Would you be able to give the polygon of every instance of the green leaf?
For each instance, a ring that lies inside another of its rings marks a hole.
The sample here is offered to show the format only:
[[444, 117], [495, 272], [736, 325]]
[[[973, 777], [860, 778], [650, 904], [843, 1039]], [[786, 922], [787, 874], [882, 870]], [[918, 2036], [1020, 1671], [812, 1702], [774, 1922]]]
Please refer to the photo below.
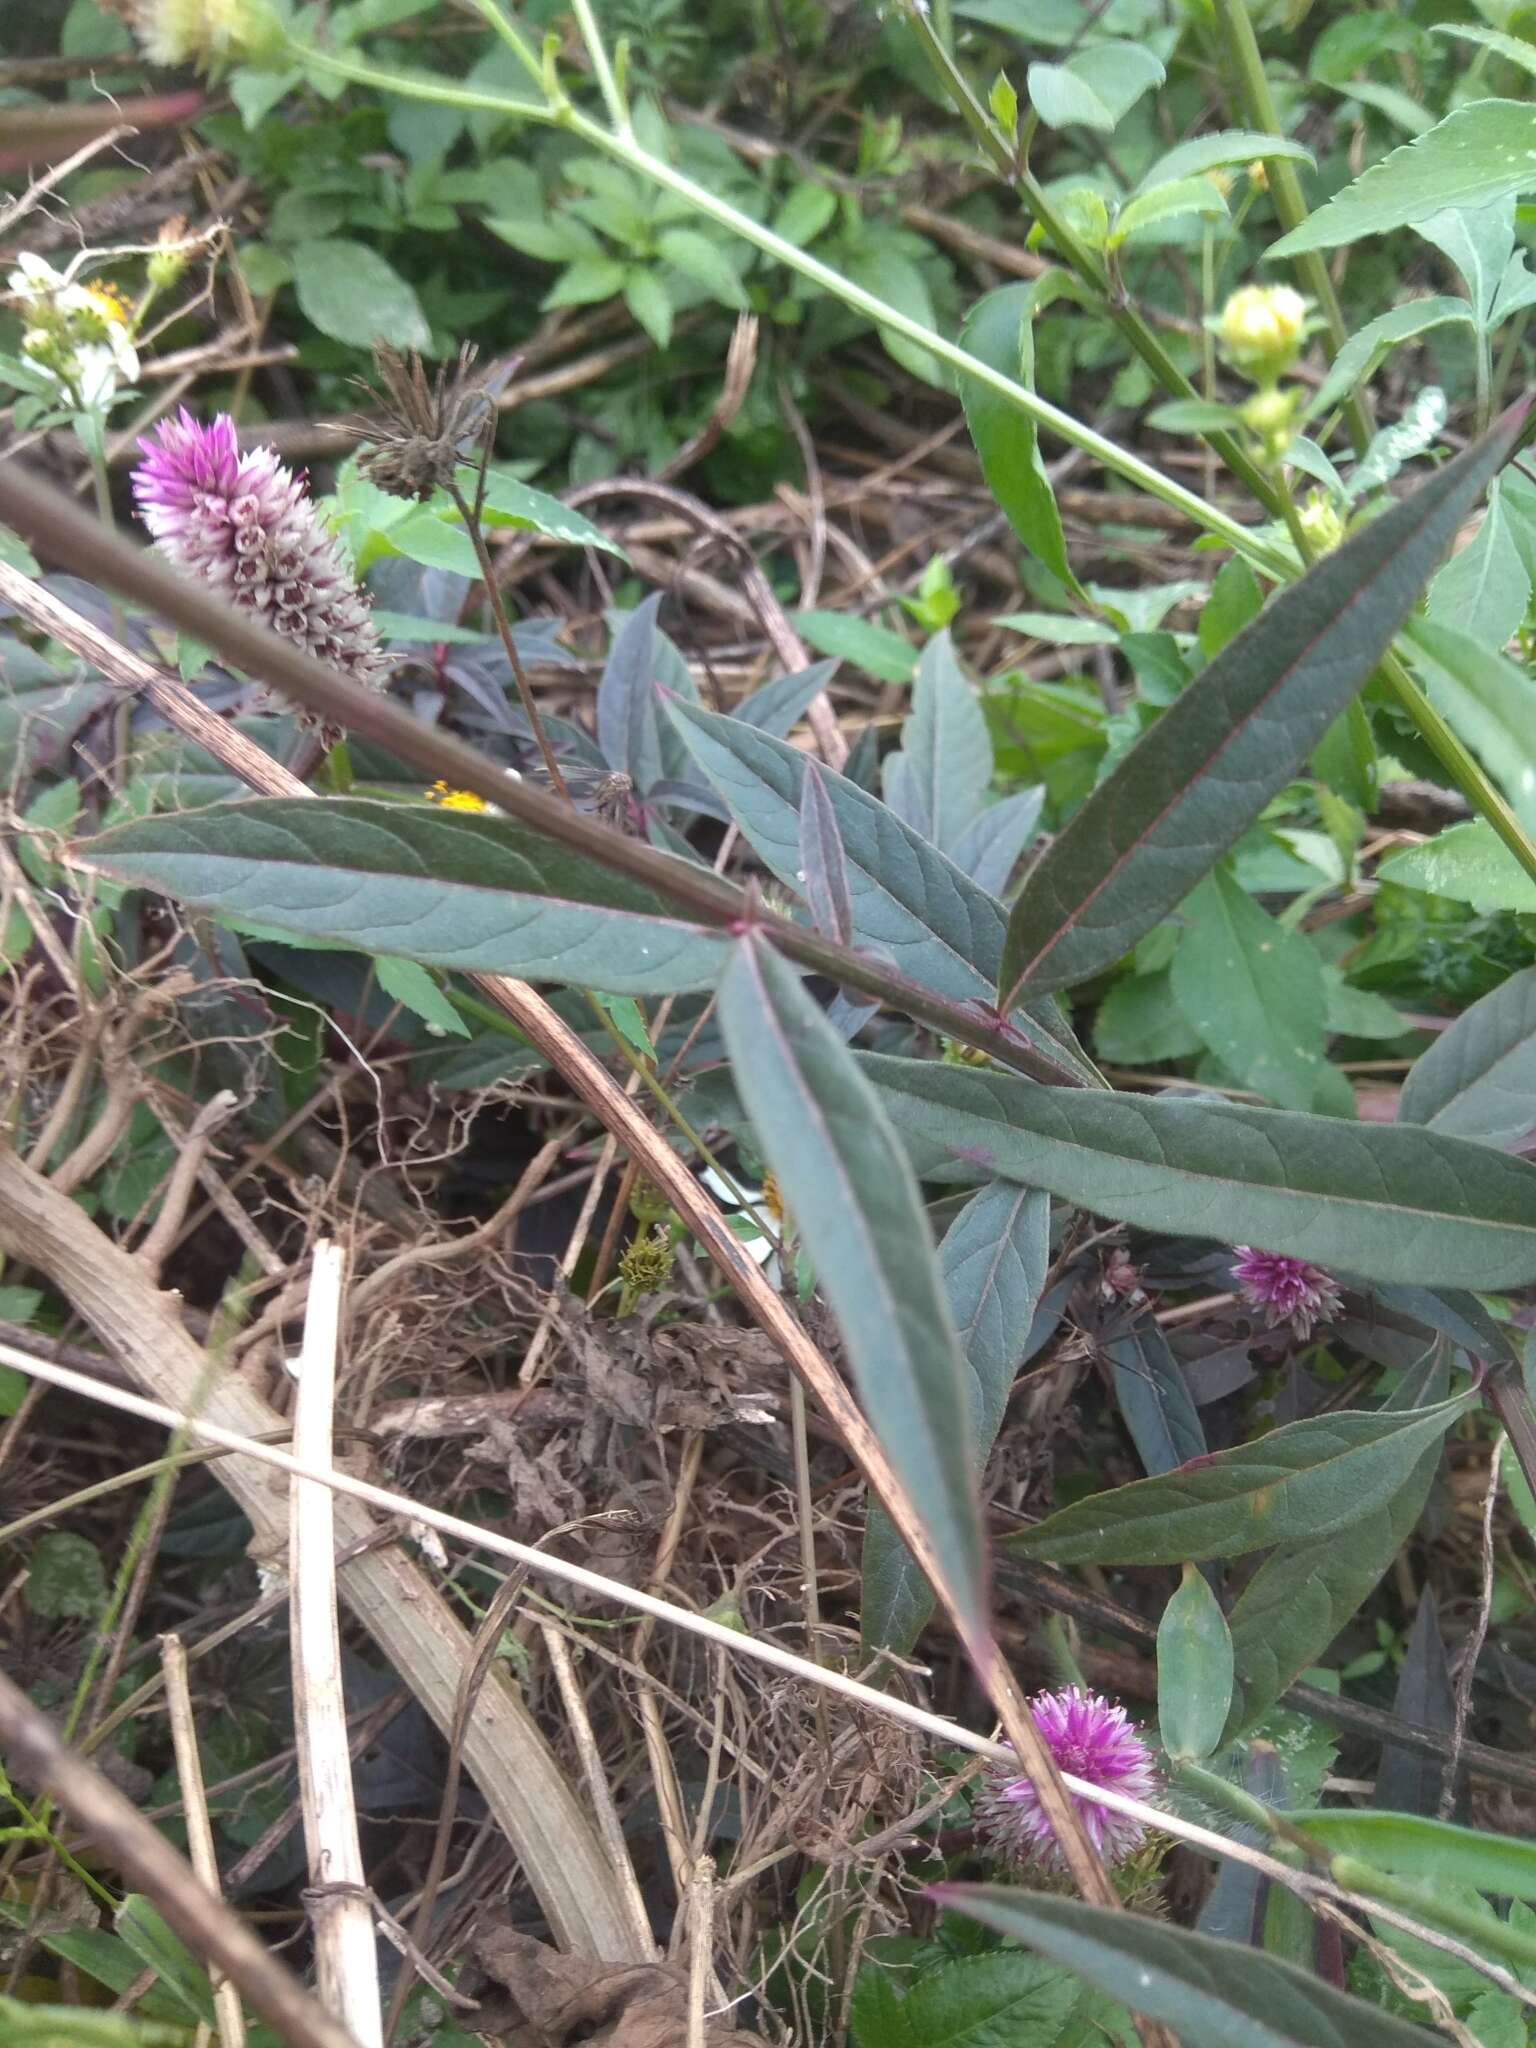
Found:
[[1536, 883], [1485, 820], [1479, 818], [1447, 828], [1431, 840], [1389, 856], [1378, 865], [1377, 878], [1471, 905], [1480, 914], [1508, 911], [1536, 914]]
[[1019, 1950], [1000, 1950], [987, 1954], [961, 1957], [924, 1971], [899, 2003], [882, 1999], [878, 2008], [865, 1980], [878, 1975], [889, 1988], [890, 1974], [873, 1964], [861, 1975], [854, 2019], [854, 2048], [1056, 2048], [1069, 2015], [1082, 1997], [1081, 1986], [1072, 1973]]
[[1026, 74], [1027, 95], [1041, 122], [1048, 127], [1085, 126], [1104, 133], [1112, 132], [1132, 105], [1166, 76], [1162, 62], [1144, 44], [1109, 40], [1084, 48], [1061, 64], [1031, 63]]
[[1536, 968], [1527, 968], [1513, 975], [1462, 1013], [1417, 1060], [1404, 1081], [1399, 1102], [1398, 1119], [1492, 1145], [1510, 1145], [1523, 1140], [1536, 1125]]
[[1331, 1808], [1292, 1812], [1285, 1817], [1336, 1854], [1355, 1856], [1393, 1874], [1435, 1882], [1462, 1883], [1486, 1893], [1536, 1900], [1536, 1842], [1414, 1815], [1373, 1809]]
[[[627, 561], [625, 551], [596, 524], [550, 495], [523, 482], [505, 466], [489, 466], [482, 517], [486, 525], [521, 528], [577, 546], [598, 548]], [[467, 499], [473, 504], [477, 474], [468, 468], [459, 470], [457, 480]]]
[[1183, 1371], [1156, 1322], [1149, 1316], [1141, 1316], [1126, 1333], [1102, 1340], [1104, 1353], [1111, 1366], [1116, 1399], [1122, 1416], [1148, 1474], [1165, 1472], [1205, 1454], [1208, 1443]]
[[427, 346], [431, 333], [413, 288], [374, 248], [342, 236], [298, 242], [290, 252], [298, 301], [307, 320], [328, 337], [362, 349], [382, 340], [402, 350]]
[[1525, 617], [1532, 584], [1503, 501], [1499, 478], [1495, 479], [1484, 518], [1473, 536], [1434, 577], [1428, 593], [1428, 618], [1436, 624], [1456, 629], [1490, 652], [1504, 647]]
[[919, 657], [917, 649], [898, 632], [842, 612], [801, 611], [791, 614], [792, 622], [804, 638], [820, 653], [844, 660], [882, 681], [900, 683], [912, 679]]
[[1148, 414], [1148, 424], [1162, 431], [1181, 433], [1206, 433], [1218, 431], [1230, 431], [1241, 424], [1238, 408], [1220, 402], [1196, 398], [1172, 400], [1154, 407]]
[[1241, 1944], [1215, 1940], [1140, 1915], [1002, 1887], [945, 1885], [933, 1888], [937, 1899], [1084, 1977], [1090, 1984], [1172, 2028], [1185, 2048], [1420, 2048], [1424, 2048], [1424, 2031], [1336, 1990], [1308, 1972]]
[[1309, 757], [1330, 724], [1366, 681], [1482, 490], [1519, 440], [1523, 410], [1309, 569], [1214, 659], [1124, 756], [1076, 812], [1032, 873], [1010, 919], [1000, 983], [1005, 1010], [1025, 991], [1058, 990], [1103, 970], [1179, 903]]
[[101, 1555], [95, 1544], [74, 1532], [56, 1531], [41, 1535], [32, 1549], [24, 1595], [29, 1610], [48, 1619], [95, 1620], [106, 1606], [107, 1578]]
[[[823, 778], [844, 845], [856, 937], [860, 943], [886, 950], [903, 973], [961, 1001], [989, 996], [988, 964], [1002, 943], [1002, 909], [958, 871], [946, 857], [873, 796], [830, 771]], [[674, 700], [667, 707], [700, 769], [721, 795], [752, 848], [782, 883], [797, 889], [806, 756], [799, 749], [735, 720]]]
[[903, 750], [886, 761], [904, 760], [923, 816], [910, 820], [951, 857], [959, 838], [980, 810], [993, 775], [993, 751], [987, 724], [973, 687], [960, 666], [948, 629], [935, 635], [924, 650], [913, 689], [911, 712], [903, 728]]
[[837, 212], [837, 196], [826, 186], [802, 180], [792, 188], [772, 221], [773, 232], [796, 247], [803, 248], [815, 240], [830, 224]]
[[40, 2004], [0, 1995], [0, 2033], [9, 2048], [185, 2048], [188, 2036], [185, 2027], [156, 2024], [119, 2014], [82, 2009], [77, 2005]]
[[1213, 582], [1197, 626], [1197, 637], [1201, 651], [1209, 659], [1213, 659], [1246, 626], [1259, 615], [1263, 606], [1263, 594], [1251, 568], [1241, 557], [1233, 557], [1223, 565]]
[[1315, 396], [1306, 407], [1305, 417], [1312, 420], [1332, 410], [1364, 383], [1392, 350], [1402, 342], [1449, 323], [1472, 324], [1473, 310], [1467, 302], [1456, 297], [1441, 296], [1414, 300], [1394, 307], [1352, 334], [1340, 348]]
[[1131, 976], [1116, 982], [1099, 1006], [1094, 1028], [1094, 1041], [1099, 1059], [1131, 1067], [1185, 1057], [1199, 1050], [1202, 1042], [1173, 996], [1169, 971]]
[[1186, 1563], [1180, 1587], [1167, 1603], [1157, 1633], [1158, 1711], [1160, 1741], [1171, 1758], [1198, 1760], [1212, 1754], [1220, 1744], [1233, 1689], [1233, 1644], [1226, 1620], [1207, 1579], [1192, 1565]]
[[736, 310], [745, 310], [748, 305], [747, 294], [737, 271], [723, 248], [697, 229], [679, 227], [665, 230], [659, 238], [658, 247], [662, 256], [721, 303]]
[[1171, 968], [1171, 989], [1188, 1023], [1236, 1080], [1284, 1108], [1314, 1108], [1325, 1067], [1325, 997], [1322, 963], [1316, 948], [1305, 935], [1278, 923], [1223, 869], [1200, 883], [1182, 909], [1187, 928]]
[[436, 966], [505, 972], [628, 993], [666, 993], [712, 986], [724, 956], [725, 936], [677, 919], [655, 891], [617, 876], [507, 818], [356, 798], [262, 799], [217, 804], [196, 812], [146, 817], [115, 826], [89, 843], [83, 858], [102, 871], [194, 904], [367, 951], [398, 954]]
[[[970, 1383], [971, 1454], [977, 1475], [982, 1471], [1001, 1424], [1017, 1364], [1030, 1331], [1049, 1262], [1049, 1197], [1001, 1180], [978, 1192], [946, 1232], [939, 1249], [941, 1284], [959, 1339]], [[879, 1503], [871, 1503], [867, 1518], [862, 1567], [861, 1636], [865, 1656], [885, 1647], [906, 1655], [925, 1625], [934, 1603], [926, 1582]]]
[[1121, 637], [1117, 629], [1103, 622], [1074, 615], [1032, 611], [1022, 611], [1003, 615], [992, 620], [993, 624], [1055, 644], [1067, 645], [1114, 646]]
[[1324, 1117], [1209, 1101], [1042, 1087], [1021, 1077], [877, 1054], [860, 1056], [923, 1175], [956, 1165], [1040, 1186], [1089, 1210], [1154, 1230], [1257, 1245], [1388, 1282], [1484, 1289], [1523, 1285], [1536, 1276], [1536, 1167], [1460, 1139], [1407, 1126], [1355, 1125]]
[[1536, 830], [1536, 698], [1529, 676], [1516, 663], [1457, 623], [1440, 623], [1433, 613], [1430, 619], [1415, 619], [1408, 629], [1421, 679], [1430, 698], [1502, 787], [1523, 825]]
[[381, 989], [392, 1000], [400, 1004], [439, 1033], [469, 1038], [473, 1033], [446, 995], [424, 967], [411, 960], [381, 954], [375, 961], [375, 975]]
[[1472, 1391], [1428, 1408], [1405, 1413], [1340, 1411], [1282, 1426], [1254, 1441], [1158, 1477], [1141, 1480], [1071, 1505], [1010, 1540], [1010, 1546], [1057, 1563], [1165, 1563], [1235, 1556], [1275, 1543], [1307, 1542], [1348, 1529], [1381, 1508], [1404, 1486], [1423, 1454], [1477, 1398]]
[[1216, 168], [1282, 159], [1312, 164], [1312, 155], [1302, 144], [1259, 131], [1225, 130], [1188, 139], [1157, 159], [1135, 187], [1139, 194], [1166, 183], [1202, 175]]
[[838, 1318], [862, 1406], [923, 1527], [964, 1627], [976, 1644], [987, 1639], [987, 1600], [981, 1524], [973, 1477], [970, 1404], [959, 1344], [941, 1289], [936, 1259], [917, 1183], [874, 1092], [791, 968], [757, 941], [737, 942], [718, 991], [720, 1023], [736, 1084], [800, 1238], [813, 1252], [818, 1278]]
[[653, 270], [635, 264], [625, 270], [624, 300], [636, 319], [658, 348], [665, 349], [670, 346], [673, 331], [674, 309], [665, 285]]
[[1536, 188], [1536, 106], [1510, 100], [1484, 99], [1458, 107], [1423, 136], [1391, 151], [1269, 249], [1271, 259], [1335, 247], [1429, 218], [1451, 207], [1474, 207]]
[[[1040, 450], [1035, 421], [974, 378], [961, 377], [960, 390], [967, 424], [989, 487], [1021, 543], [1071, 591], [1080, 590], [1068, 558], [1059, 512]], [[1033, 319], [1039, 280], [1008, 285], [983, 297], [962, 327], [961, 342], [969, 353], [1033, 390], [1034, 386]]]
[[209, 1977], [151, 1900], [142, 1894], [130, 1893], [124, 1898], [115, 1915], [114, 1930], [145, 1967], [154, 1971], [158, 1980], [197, 2021], [210, 2025], [215, 2021], [213, 1997]]
[[412, 510], [378, 536], [379, 553], [401, 555], [429, 567], [474, 579], [479, 577], [479, 561], [469, 534], [456, 517], [446, 517], [435, 508], [424, 505]]
[[1219, 189], [1206, 177], [1193, 177], [1158, 185], [1129, 200], [1115, 216], [1110, 246], [1115, 247], [1130, 241], [1139, 233], [1166, 220], [1186, 216], [1192, 213], [1214, 218], [1225, 218], [1228, 212], [1226, 201]]

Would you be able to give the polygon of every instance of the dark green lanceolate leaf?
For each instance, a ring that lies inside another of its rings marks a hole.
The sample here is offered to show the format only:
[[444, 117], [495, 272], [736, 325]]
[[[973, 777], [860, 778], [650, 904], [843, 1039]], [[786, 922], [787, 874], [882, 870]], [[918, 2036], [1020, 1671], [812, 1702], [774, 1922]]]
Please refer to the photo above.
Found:
[[1131, 1330], [1106, 1342], [1103, 1348], [1113, 1370], [1116, 1399], [1148, 1475], [1164, 1472], [1205, 1453], [1207, 1445], [1199, 1415], [1181, 1368], [1151, 1315], [1140, 1318]]
[[[1424, 1508], [1440, 1457], [1440, 1441], [1432, 1440], [1401, 1486], [1387, 1501], [1352, 1524], [1344, 1542], [1332, 1537], [1283, 1548], [1267, 1558], [1239, 1596], [1230, 1617], [1235, 1677], [1233, 1698], [1225, 1735], [1228, 1741], [1260, 1721], [1293, 1681], [1320, 1658], [1380, 1581], [1410, 1536]], [[1433, 1353], [1404, 1375], [1385, 1407], [1401, 1413], [1443, 1400], [1450, 1376], [1442, 1358]]]
[[979, 1642], [986, 1633], [986, 1592], [980, 1515], [972, 1473], [972, 1438], [966, 1377], [916, 1181], [871, 1087], [792, 969], [768, 949], [748, 939], [737, 943], [719, 988], [720, 1023], [737, 1085], [764, 1155], [779, 1181], [793, 1225], [814, 1258], [818, 1278], [838, 1317], [862, 1406], [919, 1518], [964, 1625]]
[[1233, 1646], [1227, 1623], [1208, 1581], [1193, 1565], [1185, 1565], [1181, 1585], [1166, 1605], [1157, 1634], [1158, 1703], [1159, 1733], [1164, 1749], [1175, 1759], [1198, 1759], [1210, 1755], [1218, 1746], [1227, 1717], [1233, 1682]]
[[216, 804], [200, 811], [132, 820], [100, 834], [82, 850], [87, 866], [210, 910], [366, 951], [398, 954], [433, 965], [597, 986], [617, 994], [685, 992], [712, 986], [725, 956], [726, 935], [677, 919], [657, 893], [573, 854], [506, 818], [363, 799], [309, 800], [278, 798]]
[[808, 758], [802, 793], [800, 840], [802, 886], [816, 929], [844, 945], [852, 944], [853, 924], [845, 857], [835, 814], [826, 791], [820, 762]]
[[1260, 1246], [1383, 1281], [1438, 1287], [1496, 1288], [1522, 1285], [1536, 1276], [1536, 1166], [1462, 1140], [1404, 1126], [1378, 1126], [1232, 1104], [1046, 1088], [1012, 1075], [877, 1054], [861, 1054], [861, 1061], [923, 1176], [971, 1168], [1038, 1186], [1094, 1212], [1152, 1229]]
[[1172, 2028], [1185, 2048], [1362, 2048], [1425, 2048], [1423, 2031], [1331, 1988], [1313, 1975], [1244, 1945], [1220, 1941], [1137, 1915], [997, 1886], [935, 1886], [936, 1898], [1083, 1976], [1090, 1984]]
[[1355, 1856], [1395, 1875], [1432, 1882], [1462, 1883], [1486, 1893], [1536, 1900], [1536, 1842], [1409, 1814], [1370, 1809], [1332, 1808], [1291, 1812], [1285, 1817], [1336, 1854]]
[[[979, 1190], [946, 1233], [939, 1248], [941, 1284], [958, 1336], [970, 1383], [971, 1452], [977, 1473], [984, 1467], [1001, 1423], [1013, 1378], [1031, 1328], [1049, 1262], [1049, 1197], [1006, 1181]], [[934, 1604], [927, 1583], [884, 1511], [874, 1502], [868, 1510], [862, 1566], [861, 1630], [865, 1654], [884, 1648], [906, 1654], [924, 1626]]]
[[[1450, 1737], [1455, 1724], [1455, 1694], [1433, 1588], [1424, 1584], [1400, 1668], [1391, 1711], [1397, 1719]], [[1445, 1779], [1444, 1761], [1387, 1741], [1382, 1744], [1376, 1768], [1372, 1806], [1384, 1810], [1433, 1815], [1438, 1807]]]
[[[1020, 540], [1068, 589], [1078, 589], [1067, 555], [1059, 512], [1040, 452], [1035, 423], [988, 386], [962, 376], [960, 388], [967, 424], [989, 487]], [[1034, 381], [1033, 319], [1039, 280], [1008, 285], [983, 297], [962, 327], [961, 344], [971, 354], [1032, 390]]]
[[1309, 570], [1216, 657], [1130, 749], [1072, 818], [1032, 872], [1010, 919], [999, 982], [1005, 1010], [1023, 995], [1060, 989], [1107, 968], [1160, 919], [1172, 912], [1285, 783], [1299, 772], [1331, 723], [1364, 684], [1487, 483], [1518, 443], [1524, 408]]
[[1399, 1119], [1492, 1145], [1507, 1145], [1522, 1139], [1536, 1124], [1536, 967], [1516, 973], [1461, 1014], [1417, 1061], [1404, 1082], [1399, 1105]]
[[596, 726], [599, 745], [610, 766], [628, 775], [639, 793], [644, 795], [660, 777], [662, 770], [659, 718], [655, 685], [657, 661], [657, 615], [661, 601], [660, 594], [651, 594], [629, 615], [617, 632], [599, 684], [596, 708]]
[[[842, 840], [856, 941], [887, 956], [909, 978], [957, 1001], [991, 1001], [1004, 928], [1003, 908], [947, 857], [876, 798], [835, 772], [825, 771], [824, 782]], [[667, 708], [702, 771], [719, 793], [753, 850], [782, 882], [800, 889], [800, 821], [807, 757], [796, 748], [740, 722], [673, 698]], [[1042, 1020], [1022, 1019], [1037, 1043], [1089, 1081], [1099, 1079], [1072, 1045], [1061, 1020], [1042, 1011]]]
[[1075, 1503], [1011, 1540], [1014, 1547], [1057, 1563], [1166, 1563], [1238, 1555], [1270, 1544], [1306, 1542], [1344, 1530], [1383, 1507], [1403, 1489], [1425, 1451], [1476, 1398], [1470, 1393], [1410, 1414], [1346, 1412], [1311, 1418], [1273, 1430], [1255, 1443], [1212, 1455], [1203, 1461]]
[[901, 762], [918, 811], [909, 821], [952, 858], [963, 833], [981, 809], [993, 772], [993, 750], [986, 722], [972, 686], [959, 665], [948, 630], [937, 633], [924, 649], [913, 688], [911, 711], [904, 725], [902, 751], [887, 758], [886, 773]]
[[1479, 206], [1536, 188], [1536, 106], [1511, 100], [1485, 99], [1458, 107], [1426, 134], [1390, 152], [1269, 249], [1270, 256], [1286, 256], [1343, 245], [1430, 217], [1446, 209]]
[[1219, 869], [1202, 881], [1183, 905], [1184, 935], [1171, 965], [1171, 988], [1184, 1017], [1235, 1080], [1283, 1108], [1307, 1110], [1318, 1106], [1318, 1090], [1325, 1076], [1325, 996], [1321, 957], [1307, 936], [1275, 921], [1231, 875]]

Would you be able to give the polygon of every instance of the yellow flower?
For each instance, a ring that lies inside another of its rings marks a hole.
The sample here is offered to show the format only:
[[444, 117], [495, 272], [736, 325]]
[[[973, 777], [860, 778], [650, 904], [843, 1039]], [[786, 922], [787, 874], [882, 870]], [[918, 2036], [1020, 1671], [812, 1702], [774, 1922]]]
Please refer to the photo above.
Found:
[[1268, 383], [1292, 364], [1306, 336], [1308, 302], [1291, 287], [1250, 285], [1230, 295], [1215, 327], [1226, 354], [1235, 366]]
[[1268, 190], [1269, 182], [1267, 164], [1261, 159], [1255, 161], [1248, 166], [1247, 173], [1250, 183], [1256, 192], [1264, 192]]
[[444, 779], [439, 779], [425, 793], [428, 800], [448, 809], [467, 812], [487, 812], [490, 808], [487, 801], [471, 791], [450, 788]]
[[274, 55], [281, 47], [283, 31], [266, 0], [133, 0], [134, 23], [147, 56], [156, 64], [212, 66], [229, 61]]

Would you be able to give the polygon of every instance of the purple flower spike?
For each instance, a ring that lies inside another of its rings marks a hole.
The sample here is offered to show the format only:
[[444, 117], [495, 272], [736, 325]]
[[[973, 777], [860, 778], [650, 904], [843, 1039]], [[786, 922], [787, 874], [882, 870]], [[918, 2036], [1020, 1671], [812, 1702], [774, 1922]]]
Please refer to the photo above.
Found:
[[[1153, 1799], [1159, 1788], [1150, 1748], [1121, 1707], [1096, 1694], [1074, 1687], [1035, 1695], [1029, 1703], [1042, 1735], [1060, 1769], [1091, 1784], [1143, 1802]], [[1066, 1869], [1065, 1858], [1028, 1778], [1009, 1775], [1003, 1766], [993, 1767], [978, 1805], [978, 1822], [997, 1852], [1015, 1865], [1060, 1873]], [[1124, 1862], [1145, 1840], [1146, 1827], [1135, 1819], [1072, 1794], [1089, 1841], [1111, 1865]]]
[[1328, 1274], [1308, 1261], [1239, 1245], [1234, 1248], [1239, 1256], [1231, 1271], [1246, 1304], [1262, 1313], [1269, 1328], [1288, 1322], [1301, 1340], [1309, 1337], [1315, 1325], [1333, 1320], [1341, 1305], [1340, 1289]]
[[139, 440], [144, 459], [133, 472], [133, 489], [140, 515], [165, 557], [358, 682], [381, 686], [387, 668], [368, 604], [309, 500], [306, 483], [282, 465], [270, 447], [241, 453], [232, 419], [222, 414], [206, 427], [183, 408], [177, 419], [162, 422], [155, 437]]

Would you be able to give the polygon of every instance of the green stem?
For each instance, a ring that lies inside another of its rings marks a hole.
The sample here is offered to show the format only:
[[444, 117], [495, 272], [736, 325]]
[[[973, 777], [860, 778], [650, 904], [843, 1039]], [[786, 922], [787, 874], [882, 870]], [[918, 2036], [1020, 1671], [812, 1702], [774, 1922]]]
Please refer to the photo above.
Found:
[[1462, 1905], [1442, 1887], [1432, 1890], [1411, 1883], [1353, 1856], [1337, 1855], [1329, 1861], [1329, 1876], [1345, 1889], [1396, 1907], [1431, 1926], [1461, 1937], [1480, 1953], [1499, 1956], [1523, 1972], [1536, 1966], [1536, 1937], [1523, 1933], [1491, 1913], [1481, 1913]]
[[[1170, 357], [1154, 330], [1109, 278], [1097, 255], [1077, 237], [976, 95], [947, 47], [940, 41], [917, 0], [902, 0], [902, 13], [923, 46], [930, 63], [981, 146], [1071, 270], [1097, 296], [1101, 310], [1172, 397], [1199, 397], [1197, 387]], [[1218, 430], [1205, 437], [1229, 470], [1273, 516], [1280, 517], [1284, 500], [1234, 435]]]
[[619, 88], [589, 0], [571, 0], [581, 34], [590, 56], [596, 78], [615, 130], [620, 135], [630, 135], [632, 126], [628, 110]]
[[[616, 134], [566, 101], [535, 106], [494, 93], [448, 85], [436, 79], [398, 75], [296, 44], [304, 62], [378, 90], [479, 111], [496, 111], [559, 126], [641, 174], [869, 320], [920, 347], [958, 373], [989, 387], [1038, 424], [1136, 487], [1177, 510], [1269, 574], [1284, 577], [1290, 573], [1285, 558], [1231, 516], [996, 369], [752, 219], [645, 148], [630, 134]], [[470, 1], [493, 25], [500, 20], [490, 0]]]
[[[1233, 70], [1244, 117], [1251, 127], [1280, 138], [1283, 134], [1246, 0], [1215, 0], [1215, 14]], [[1324, 316], [1330, 358], [1338, 353], [1348, 339], [1348, 330], [1327, 265], [1320, 253], [1312, 250], [1295, 258], [1298, 273]], [[1308, 219], [1308, 209], [1293, 161], [1284, 157], [1265, 158], [1269, 187], [1282, 222], [1288, 233], [1300, 227]], [[1346, 425], [1356, 454], [1363, 452], [1371, 437], [1370, 420], [1357, 392], [1345, 404]]]
[[1379, 674], [1453, 784], [1492, 828], [1528, 875], [1536, 881], [1536, 845], [1505, 797], [1411, 675], [1399, 654], [1393, 649], [1382, 659]]

